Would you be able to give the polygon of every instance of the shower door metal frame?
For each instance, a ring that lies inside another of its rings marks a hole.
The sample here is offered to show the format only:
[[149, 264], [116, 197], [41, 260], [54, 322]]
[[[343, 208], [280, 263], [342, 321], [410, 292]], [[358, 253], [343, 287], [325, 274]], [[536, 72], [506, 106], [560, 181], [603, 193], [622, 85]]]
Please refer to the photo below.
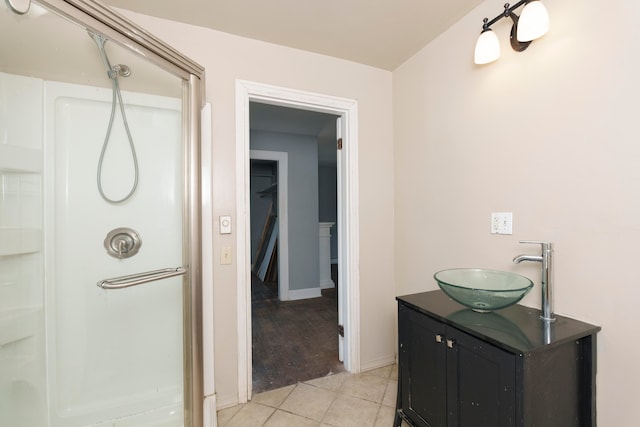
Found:
[[96, 1], [90, 0], [38, 0], [38, 3], [93, 32], [100, 34], [112, 41], [141, 55], [154, 64], [183, 80], [183, 103], [182, 107], [183, 127], [184, 188], [183, 195], [183, 265], [188, 271], [183, 277], [183, 296], [184, 426], [203, 426], [203, 405], [204, 397], [203, 374], [202, 315], [202, 278], [201, 229], [201, 171], [200, 167], [201, 119], [201, 110], [204, 105], [205, 95], [204, 68], [118, 13]]

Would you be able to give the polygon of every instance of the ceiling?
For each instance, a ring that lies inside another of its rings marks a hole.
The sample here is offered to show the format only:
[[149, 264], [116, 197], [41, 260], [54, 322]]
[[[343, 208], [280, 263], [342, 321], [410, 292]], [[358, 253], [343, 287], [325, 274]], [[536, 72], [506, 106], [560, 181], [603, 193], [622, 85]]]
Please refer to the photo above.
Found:
[[102, 0], [108, 5], [144, 14], [209, 28], [232, 34], [336, 57], [392, 71], [484, 0], [267, 0]]
[[[101, 0], [108, 5], [148, 15], [199, 26], [254, 39], [344, 59], [392, 71], [483, 1], [477, 0], [238, 0]], [[262, 104], [251, 104], [251, 129], [311, 135], [317, 136], [319, 144], [319, 160], [321, 164], [335, 164], [335, 116]]]
[[318, 144], [318, 161], [320, 165], [329, 166], [336, 166], [336, 120], [338, 116], [330, 114], [272, 105], [254, 102], [250, 102], [250, 130], [256, 130], [272, 132], [298, 134], [316, 137]]

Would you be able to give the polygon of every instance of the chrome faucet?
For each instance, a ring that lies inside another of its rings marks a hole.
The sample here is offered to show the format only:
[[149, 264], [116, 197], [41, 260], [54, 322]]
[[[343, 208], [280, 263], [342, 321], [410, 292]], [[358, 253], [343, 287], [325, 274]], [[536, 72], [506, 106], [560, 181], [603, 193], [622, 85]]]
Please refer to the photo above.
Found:
[[553, 243], [540, 241], [520, 241], [520, 243], [527, 244], [540, 244], [542, 251], [541, 255], [518, 255], [512, 261], [517, 264], [523, 261], [541, 262], [541, 280], [542, 302], [542, 313], [540, 317], [542, 320], [552, 322], [556, 320], [554, 316], [553, 309]]

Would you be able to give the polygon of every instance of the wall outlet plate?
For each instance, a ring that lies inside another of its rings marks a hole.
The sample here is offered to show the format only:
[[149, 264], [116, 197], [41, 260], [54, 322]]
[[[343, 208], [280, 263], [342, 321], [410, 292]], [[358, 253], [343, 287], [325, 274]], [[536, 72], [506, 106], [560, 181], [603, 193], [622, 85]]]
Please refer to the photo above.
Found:
[[491, 234], [502, 234], [509, 235], [513, 234], [512, 228], [513, 224], [513, 214], [510, 212], [499, 212], [491, 214]]

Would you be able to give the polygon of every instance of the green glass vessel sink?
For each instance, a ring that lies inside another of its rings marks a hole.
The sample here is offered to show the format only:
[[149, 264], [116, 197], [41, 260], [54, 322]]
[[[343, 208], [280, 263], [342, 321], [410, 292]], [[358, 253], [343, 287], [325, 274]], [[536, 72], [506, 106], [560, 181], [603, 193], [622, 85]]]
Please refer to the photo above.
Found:
[[507, 307], [520, 301], [533, 287], [533, 282], [526, 277], [513, 273], [501, 271], [477, 268], [458, 268], [439, 271], [433, 275], [441, 289], [450, 297], [457, 302], [478, 312], [489, 312]]

